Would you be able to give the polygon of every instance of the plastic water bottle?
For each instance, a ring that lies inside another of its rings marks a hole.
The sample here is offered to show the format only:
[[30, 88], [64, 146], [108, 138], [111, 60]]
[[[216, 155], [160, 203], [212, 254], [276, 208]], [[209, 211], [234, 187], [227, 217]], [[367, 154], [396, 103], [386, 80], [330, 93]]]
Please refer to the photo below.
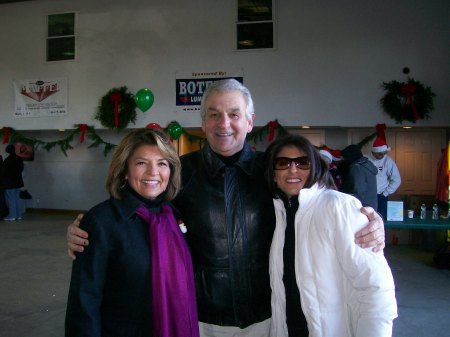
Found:
[[423, 204], [421, 205], [420, 218], [421, 219], [426, 219], [426, 206], [427, 205]]
[[432, 218], [433, 220], [437, 220], [439, 217], [439, 209], [437, 205], [438, 204], [434, 204], [433, 206], [432, 213]]

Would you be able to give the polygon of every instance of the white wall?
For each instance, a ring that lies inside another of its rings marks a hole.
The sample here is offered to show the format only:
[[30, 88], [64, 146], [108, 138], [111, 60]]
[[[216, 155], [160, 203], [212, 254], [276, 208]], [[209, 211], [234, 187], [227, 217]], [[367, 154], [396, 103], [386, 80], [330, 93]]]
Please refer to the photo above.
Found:
[[[145, 87], [150, 88], [156, 97], [153, 107], [144, 114], [139, 111], [136, 126], [143, 126], [153, 121], [163, 126], [176, 119], [183, 127], [198, 127], [201, 121], [196, 113], [175, 113], [175, 72], [180, 71], [209, 71], [242, 69], [245, 83], [252, 92], [255, 102], [257, 127], [277, 118], [283, 126], [310, 125], [314, 126], [373, 127], [378, 123], [396, 126], [395, 122], [382, 112], [378, 101], [383, 95], [381, 82], [395, 80], [404, 81], [403, 67], [410, 67], [412, 77], [431, 87], [436, 94], [435, 107], [430, 119], [416, 122], [419, 127], [450, 127], [450, 92], [449, 88], [450, 68], [450, 27], [448, 0], [310, 1], [278, 0], [277, 15], [276, 49], [271, 51], [236, 51], [234, 31], [235, 1], [213, 0], [127, 0], [40, 0], [0, 5], [0, 127], [11, 127], [17, 130], [50, 130], [45, 133], [39, 132], [39, 137], [60, 137], [55, 130], [62, 128], [71, 129], [75, 124], [86, 123], [100, 130], [102, 125], [92, 119], [100, 99], [110, 88], [125, 85], [133, 92]], [[38, 148], [35, 161], [27, 165], [28, 186], [33, 196], [39, 196], [39, 208], [85, 209], [105, 197], [103, 183], [109, 157], [105, 158], [100, 150], [87, 149], [86, 145], [80, 144], [65, 157], [56, 148], [48, 152]], [[13, 118], [13, 79], [68, 77], [69, 114], [65, 117]], [[77, 11], [77, 61], [45, 63], [46, 14]], [[335, 139], [340, 147], [343, 140]]]
[[[73, 149], [68, 149], [66, 157], [58, 146], [49, 151], [40, 146], [36, 149], [33, 161], [25, 162], [25, 167], [23, 175], [25, 186], [32, 195], [32, 199], [27, 201], [26, 208], [42, 208], [76, 210], [85, 210], [108, 197], [104, 185], [112, 152], [105, 156], [103, 145], [96, 148], [87, 148], [92, 142], [87, 138], [82, 145], [78, 136], [72, 143]], [[22, 133], [27, 137], [50, 142], [67, 137], [67, 133], [60, 133], [56, 131], [28, 131]], [[118, 144], [122, 136], [115, 131], [104, 130], [97, 133], [107, 143]], [[7, 157], [2, 148], [3, 158]]]
[[[395, 124], [382, 111], [378, 103], [383, 93], [380, 86], [383, 81], [406, 80], [402, 70], [406, 66], [411, 69], [411, 76], [432, 88], [437, 95], [432, 119], [416, 124], [431, 126], [450, 125], [450, 99], [448, 78], [450, 74], [450, 21], [448, 17], [448, 0], [313, 1], [279, 0], [277, 8], [277, 48], [273, 51], [235, 51], [234, 20], [235, 1], [197, 0], [193, 1], [171, 0], [95, 0], [41, 0], [0, 5], [0, 43], [2, 50], [0, 57], [1, 72], [0, 85], [0, 125], [22, 129], [73, 128], [73, 124], [86, 123], [101, 127], [92, 117], [101, 97], [112, 87], [126, 85], [133, 93], [146, 86], [155, 93], [155, 104], [146, 114], [138, 113], [138, 126], [154, 121], [164, 126], [175, 119], [184, 127], [199, 126], [199, 118], [191, 113], [175, 114], [175, 71], [206, 71], [243, 69], [245, 83], [251, 90], [255, 98], [257, 114], [256, 125], [263, 125], [277, 117], [282, 125], [349, 126], [374, 126], [378, 123]], [[68, 117], [28, 118], [13, 118], [13, 79], [67, 77], [69, 82], [69, 113]], [[77, 61], [45, 63], [46, 14], [63, 11], [77, 11]]]

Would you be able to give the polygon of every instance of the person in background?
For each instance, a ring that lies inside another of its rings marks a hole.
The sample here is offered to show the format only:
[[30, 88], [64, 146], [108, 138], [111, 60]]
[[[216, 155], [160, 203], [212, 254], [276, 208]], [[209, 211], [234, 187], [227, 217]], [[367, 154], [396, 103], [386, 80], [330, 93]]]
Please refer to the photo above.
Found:
[[387, 203], [389, 196], [394, 193], [399, 187], [401, 183], [401, 177], [397, 166], [393, 159], [386, 154], [392, 149], [387, 144], [385, 138], [378, 136], [375, 140], [372, 146], [372, 157], [369, 158], [378, 170], [376, 178], [377, 182], [377, 198], [378, 208], [377, 210], [386, 220], [387, 216]]
[[22, 220], [22, 206], [20, 198], [20, 190], [24, 185], [22, 174], [24, 167], [23, 159], [15, 153], [15, 148], [13, 144], [7, 144], [5, 151], [9, 154], [3, 163], [2, 170], [2, 177], [1, 179], [4, 187], [6, 204], [8, 209], [8, 215], [3, 219], [6, 221]]
[[198, 337], [199, 333], [192, 262], [189, 250], [170, 203], [180, 189], [181, 183], [179, 158], [168, 137], [161, 132], [149, 129], [135, 129], [126, 135], [113, 154], [106, 181], [106, 188], [111, 197], [89, 210], [82, 220], [80, 226], [89, 232], [92, 242], [73, 263], [66, 313], [65, 337], [94, 336], [119, 336]]
[[342, 153], [344, 164], [342, 185], [340, 191], [352, 195], [362, 202], [362, 206], [369, 206], [377, 210], [377, 181], [376, 177], [378, 170], [369, 159], [363, 156], [361, 149], [358, 145], [352, 144], [343, 149]]
[[319, 150], [319, 152], [322, 158], [327, 164], [335, 185], [338, 190], [341, 188], [342, 182], [342, 175], [338, 167], [335, 162], [335, 160], [337, 160], [341, 161], [342, 158], [338, 158], [333, 156], [333, 155], [328, 148], [323, 147], [323, 148]]
[[354, 243], [354, 233], [367, 225], [368, 219], [360, 213], [361, 204], [359, 200], [349, 195], [336, 191], [328, 170], [315, 147], [304, 137], [291, 135], [276, 140], [268, 146], [265, 173], [276, 211], [276, 227], [270, 251], [270, 277], [272, 292], [272, 314], [271, 337], [301, 337], [312, 336], [331, 337], [335, 336], [382, 337], [391, 336], [393, 320], [397, 315], [394, 280], [390, 269], [382, 253], [377, 254], [369, 249], [363, 249]]
[[[253, 101], [249, 90], [234, 78], [214, 82], [204, 92], [201, 103], [202, 128], [205, 133], [207, 141], [201, 150], [181, 156], [183, 187], [174, 202], [183, 215], [188, 230], [186, 235], [191, 251], [194, 267], [199, 318], [200, 336], [205, 337], [262, 337], [269, 336], [271, 320], [271, 294], [269, 276], [269, 252], [275, 226], [275, 216], [272, 199], [264, 178], [264, 154], [253, 150], [246, 140], [246, 135], [253, 129], [254, 113]], [[370, 225], [357, 234], [356, 240], [362, 245], [378, 250], [384, 248], [384, 225], [379, 215], [369, 209], [363, 210], [371, 220]], [[79, 229], [77, 219], [67, 228], [68, 256], [75, 258], [74, 251], [82, 251], [89, 243], [86, 232]]]
[[2, 180], [2, 175], [3, 165], [4, 161], [2, 156], [0, 154], [0, 220], [3, 220], [8, 214], [8, 208], [6, 204], [4, 186]]

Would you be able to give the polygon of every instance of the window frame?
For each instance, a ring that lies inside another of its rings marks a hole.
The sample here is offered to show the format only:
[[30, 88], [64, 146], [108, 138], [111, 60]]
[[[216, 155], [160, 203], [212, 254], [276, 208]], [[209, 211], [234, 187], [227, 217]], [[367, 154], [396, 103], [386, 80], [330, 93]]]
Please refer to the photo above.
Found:
[[[277, 30], [276, 19], [276, 0], [271, 0], [271, 20], [258, 20], [250, 21], [252, 20], [243, 21], [239, 21], [239, 4], [240, 0], [235, 0], [235, 30], [234, 49], [237, 51], [271, 51], [276, 49], [277, 43], [276, 35]], [[243, 26], [245, 25], [249, 26], [254, 25], [263, 25], [272, 24], [272, 47], [261, 47], [239, 48], [239, 26]]]
[[[46, 62], [53, 62], [72, 61], [76, 61], [77, 55], [77, 19], [78, 13], [74, 11], [66, 11], [64, 12], [48, 13], [46, 23], [46, 39], [45, 54], [45, 58]], [[50, 36], [50, 17], [58, 15], [65, 15], [66, 14], [73, 14], [73, 34], [55, 35]], [[63, 41], [63, 39], [72, 39], [74, 40], [69, 42], [73, 48], [73, 58], [49, 59], [50, 54], [48, 53], [50, 48], [49, 43], [51, 41], [56, 41], [60, 40]]]

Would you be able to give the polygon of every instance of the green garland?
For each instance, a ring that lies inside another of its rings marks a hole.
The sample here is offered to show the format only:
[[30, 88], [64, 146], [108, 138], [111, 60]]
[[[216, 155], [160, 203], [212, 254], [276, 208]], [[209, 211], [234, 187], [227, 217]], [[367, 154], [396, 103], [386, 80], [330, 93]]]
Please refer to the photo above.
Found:
[[[84, 142], [84, 134], [91, 142], [88, 148], [104, 147], [103, 153], [105, 157], [115, 148], [116, 144], [103, 140], [101, 136], [97, 134], [94, 127], [83, 124], [76, 124], [75, 129], [70, 131], [66, 137], [56, 141], [46, 142], [47, 141], [27, 137], [14, 129], [9, 127], [0, 128], [0, 135], [3, 139], [4, 143], [9, 143], [22, 142], [34, 147], [36, 149], [41, 147], [48, 151], [58, 147], [67, 157], [67, 151], [74, 148], [72, 144], [75, 141], [82, 143]], [[262, 127], [255, 128], [251, 133], [247, 135], [247, 140], [256, 143], [271, 134], [271, 127], [274, 139], [288, 133], [288, 130], [279, 124], [277, 120], [274, 120]], [[202, 143], [206, 138], [187, 133], [182, 127], [182, 134], [191, 142], [197, 142]], [[376, 136], [376, 132], [363, 139], [358, 145], [362, 146]], [[176, 122], [172, 122], [165, 128], [160, 128], [170, 134], [170, 125]], [[76, 135], [80, 135], [80, 139], [75, 139]], [[160, 126], [156, 124], [154, 126]]]
[[[9, 127], [9, 138], [8, 143], [11, 144], [17, 142], [24, 143], [31, 146], [35, 149], [41, 146], [46, 150], [49, 151], [55, 147], [59, 147], [66, 157], [67, 155], [67, 150], [73, 149], [73, 146], [71, 144], [76, 134], [80, 133], [79, 127], [76, 129], [70, 132], [68, 136], [63, 139], [57, 141], [47, 142], [38, 139], [26, 137], [17, 131]], [[2, 129], [1, 133], [4, 138], [5, 136], [5, 131]]]
[[135, 125], [136, 117], [136, 102], [133, 94], [129, 93], [127, 87], [124, 86], [119, 88], [113, 88], [105, 95], [101, 99], [100, 105], [98, 106], [97, 111], [94, 117], [95, 119], [100, 121], [103, 126], [109, 128], [116, 128], [114, 114], [115, 104], [112, 98], [115, 95], [119, 95], [118, 110], [118, 118], [117, 129], [121, 130], [127, 127], [127, 125], [131, 122]]
[[96, 133], [94, 128], [90, 126], [87, 129], [87, 135], [93, 142], [87, 147], [90, 148], [96, 148], [102, 145], [104, 148], [103, 153], [105, 157], [109, 154], [108, 153], [112, 151], [116, 145], [117, 144], [110, 143], [106, 141], [105, 141]]
[[419, 119], [430, 119], [429, 113], [434, 109], [433, 99], [436, 95], [431, 90], [430, 86], [425, 86], [421, 83], [411, 78], [408, 78], [408, 82], [404, 83], [396, 81], [387, 82], [383, 82], [382, 87], [386, 92], [380, 101], [382, 107], [385, 112], [399, 124], [405, 120], [415, 123]]
[[[103, 140], [101, 136], [97, 134], [95, 128], [92, 126], [88, 126], [85, 124], [76, 124], [75, 129], [70, 131], [68, 135], [60, 140], [48, 142], [34, 138], [29, 138], [12, 128], [8, 127], [0, 128], [0, 136], [4, 138], [8, 136], [8, 143], [20, 142], [25, 143], [37, 149], [41, 147], [48, 151], [58, 147], [62, 151], [65, 156], [67, 156], [67, 151], [73, 149], [72, 143], [74, 142], [76, 136], [81, 134], [80, 138], [84, 138], [82, 128], [84, 125], [85, 136], [92, 141], [88, 148], [95, 148], [103, 146], [103, 153], [105, 157], [113, 150], [116, 145], [107, 141]], [[179, 137], [179, 128], [184, 136], [191, 142], [197, 142], [201, 143], [205, 141], [204, 137], [199, 136], [186, 132], [176, 121], [172, 121], [166, 128], [160, 128], [170, 135]], [[256, 128], [249, 134], [247, 139], [256, 143], [256, 142], [269, 134], [269, 126], [273, 121], [264, 126], [259, 128]], [[274, 126], [275, 132], [277, 137], [287, 133], [287, 130], [275, 120], [277, 124]], [[173, 131], [173, 125], [175, 124], [179, 125], [177, 129]], [[155, 127], [160, 125], [155, 123], [151, 123]], [[172, 132], [176, 131], [176, 135]]]
[[251, 133], [248, 134], [246, 139], [255, 143], [255, 144], [259, 141], [263, 141], [263, 137], [267, 137], [269, 135], [269, 141], [273, 140], [271, 139], [272, 135], [275, 138], [282, 136], [287, 134], [288, 132], [282, 125], [278, 123], [278, 120], [274, 119], [276, 120], [268, 122], [265, 126], [257, 128], [254, 128]]

